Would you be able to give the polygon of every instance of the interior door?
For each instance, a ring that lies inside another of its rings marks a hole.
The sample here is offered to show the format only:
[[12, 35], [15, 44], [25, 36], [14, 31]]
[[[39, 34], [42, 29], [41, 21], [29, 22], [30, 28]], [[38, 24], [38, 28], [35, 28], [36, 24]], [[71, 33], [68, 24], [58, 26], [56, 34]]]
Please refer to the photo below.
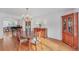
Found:
[[74, 17], [73, 16], [75, 15], [71, 14], [69, 15], [67, 15], [62, 17], [62, 23], [63, 23], [62, 27], [63, 25], [62, 29], [63, 35], [62, 33], [63, 42], [64, 42], [69, 45], [72, 46], [73, 46], [74, 33]]

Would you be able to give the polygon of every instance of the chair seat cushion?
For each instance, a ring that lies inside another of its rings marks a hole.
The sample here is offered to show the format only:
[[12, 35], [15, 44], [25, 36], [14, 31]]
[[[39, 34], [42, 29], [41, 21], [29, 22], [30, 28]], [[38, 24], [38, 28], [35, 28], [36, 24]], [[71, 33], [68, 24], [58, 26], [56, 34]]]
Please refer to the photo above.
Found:
[[40, 43], [39, 42], [38, 38], [34, 37], [33, 37], [31, 41], [31, 43], [36, 44]]

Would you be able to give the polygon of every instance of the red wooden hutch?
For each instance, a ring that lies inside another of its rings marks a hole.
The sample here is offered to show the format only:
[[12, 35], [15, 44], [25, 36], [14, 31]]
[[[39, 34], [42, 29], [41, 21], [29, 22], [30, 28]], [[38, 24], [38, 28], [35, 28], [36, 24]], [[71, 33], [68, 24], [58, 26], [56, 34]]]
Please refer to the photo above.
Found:
[[62, 16], [62, 41], [70, 46], [74, 48], [78, 48], [78, 13], [73, 13], [66, 15]]

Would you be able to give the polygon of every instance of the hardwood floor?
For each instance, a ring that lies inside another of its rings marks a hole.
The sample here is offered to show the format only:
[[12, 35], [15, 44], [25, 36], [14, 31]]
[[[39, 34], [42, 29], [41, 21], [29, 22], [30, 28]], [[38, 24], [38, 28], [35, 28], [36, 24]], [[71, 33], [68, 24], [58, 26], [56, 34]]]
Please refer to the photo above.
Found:
[[[30, 50], [31, 51], [37, 51], [35, 50], [40, 51], [74, 51], [76, 50], [72, 48], [61, 41], [55, 39], [49, 38], [39, 38], [40, 40], [39, 44], [36, 45], [36, 46], [32, 44], [31, 43]], [[28, 42], [23, 43], [20, 45], [18, 41], [17, 42], [16, 37], [12, 37], [11, 33], [12, 34], [11, 32], [8, 32], [4, 34], [4, 38], [0, 40], [0, 51], [29, 51], [29, 50], [28, 46], [29, 48]]]

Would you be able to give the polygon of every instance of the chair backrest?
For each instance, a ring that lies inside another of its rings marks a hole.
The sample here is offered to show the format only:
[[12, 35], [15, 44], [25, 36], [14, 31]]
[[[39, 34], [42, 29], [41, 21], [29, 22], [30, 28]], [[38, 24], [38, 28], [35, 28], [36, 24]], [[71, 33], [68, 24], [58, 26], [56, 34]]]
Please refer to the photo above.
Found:
[[22, 35], [23, 37], [23, 33], [24, 33], [22, 29], [17, 29], [17, 38], [19, 41]]
[[39, 40], [38, 37], [37, 32], [36, 34], [33, 30], [32, 32], [32, 43], [37, 44]]

